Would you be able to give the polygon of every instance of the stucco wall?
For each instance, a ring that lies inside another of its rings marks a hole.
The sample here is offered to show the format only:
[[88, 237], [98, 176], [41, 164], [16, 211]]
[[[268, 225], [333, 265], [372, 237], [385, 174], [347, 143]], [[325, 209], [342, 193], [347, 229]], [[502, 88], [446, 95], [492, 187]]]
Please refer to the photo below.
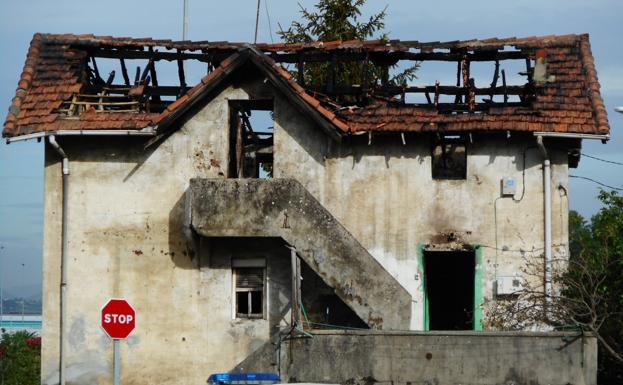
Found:
[[[68, 299], [67, 376], [70, 383], [111, 383], [112, 344], [99, 327], [100, 308], [111, 297], [125, 297], [137, 310], [137, 329], [122, 345], [122, 376], [124, 384], [163, 383], [203, 383], [209, 373], [229, 370], [272, 336], [287, 319], [288, 286], [272, 288], [277, 308], [267, 321], [238, 321], [231, 318], [231, 270], [226, 252], [212, 260], [205, 250], [198, 253], [183, 224], [185, 194], [190, 178], [221, 178], [227, 175], [228, 117], [227, 99], [247, 99], [244, 89], [229, 87], [162, 143], [144, 151], [142, 139], [59, 138], [70, 159]], [[520, 249], [543, 251], [542, 177], [538, 150], [526, 152], [526, 194], [518, 204], [507, 198], [497, 201], [497, 244], [494, 223], [494, 201], [499, 196], [501, 176], [514, 176], [521, 191], [522, 151], [535, 142], [513, 137], [508, 140], [476, 136], [468, 148], [468, 175], [465, 181], [431, 181], [429, 139], [408, 137], [404, 146], [397, 135], [389, 139], [373, 138], [371, 147], [363, 140], [338, 144], [333, 142], [278, 94], [275, 101], [275, 177], [295, 178], [305, 186], [413, 296], [412, 330], [423, 329], [421, 270], [417, 262], [417, 251], [420, 244], [439, 243], [441, 232], [455, 231], [466, 243], [485, 246], [483, 294], [491, 299], [493, 277], [514, 274], [522, 264]], [[58, 156], [47, 147], [45, 177], [44, 312], [42, 377], [45, 384], [56, 384], [58, 373], [58, 314], [59, 304], [61, 173]], [[563, 245], [557, 252], [558, 256], [567, 250], [567, 201], [556, 186], [567, 186], [566, 158], [554, 153], [552, 180], [554, 243]], [[281, 274], [287, 267], [276, 259], [268, 274]]]
[[[526, 258], [538, 258], [544, 253], [542, 156], [536, 147], [534, 137], [495, 135], [472, 135], [472, 142], [467, 145], [467, 180], [433, 180], [431, 170], [431, 136], [407, 136], [404, 146], [399, 135], [387, 137], [373, 136], [370, 146], [368, 136], [345, 141], [340, 145], [331, 142], [307, 120], [294, 119], [294, 113], [286, 103], [276, 103], [275, 177], [297, 178], [413, 296], [412, 330], [422, 330], [424, 326], [422, 271], [417, 259], [418, 248], [423, 245], [448, 243], [444, 234], [455, 233], [460, 243], [483, 246], [481, 291], [485, 302], [493, 299], [495, 277], [520, 275]], [[552, 229], [555, 259], [567, 257], [568, 249], [568, 170], [566, 152], [553, 149], [550, 154], [552, 165]], [[514, 177], [517, 187], [515, 198], [501, 198], [501, 177]], [[524, 161], [525, 151], [525, 192], [522, 198]]]
[[301, 336], [278, 344], [266, 345], [261, 354], [252, 355], [244, 364], [260, 370], [280, 372], [283, 382], [332, 383], [364, 385], [463, 384], [495, 385], [499, 384], [544, 385], [597, 385], [597, 339], [593, 336], [574, 333], [480, 332], [417, 332], [351, 331], [315, 331], [312, 337]]
[[[212, 259], [208, 249], [199, 253], [184, 224], [185, 193], [190, 179], [195, 177], [218, 178], [227, 174], [228, 106], [226, 98], [248, 98], [242, 89], [229, 88], [158, 146], [144, 151], [144, 140], [123, 138], [58, 138], [70, 158], [69, 216], [67, 355], [67, 381], [76, 384], [110, 383], [112, 374], [112, 342], [100, 328], [100, 309], [110, 297], [124, 297], [136, 308], [138, 329], [122, 343], [122, 376], [124, 384], [163, 383], [203, 383], [211, 372], [227, 370], [275, 333], [282, 318], [289, 319], [285, 309], [289, 299], [289, 281], [280, 276], [288, 271], [276, 257], [280, 254], [272, 250], [267, 272], [276, 279], [269, 286], [272, 307], [268, 320], [232, 320], [232, 278], [230, 262], [233, 251], [224, 254], [217, 246]], [[58, 157], [52, 148], [46, 148], [45, 248], [44, 255], [44, 316], [42, 364], [43, 383], [52, 384], [58, 382], [59, 296], [61, 224], [61, 171]], [[289, 267], [289, 252], [284, 246], [280, 252], [285, 252]]]

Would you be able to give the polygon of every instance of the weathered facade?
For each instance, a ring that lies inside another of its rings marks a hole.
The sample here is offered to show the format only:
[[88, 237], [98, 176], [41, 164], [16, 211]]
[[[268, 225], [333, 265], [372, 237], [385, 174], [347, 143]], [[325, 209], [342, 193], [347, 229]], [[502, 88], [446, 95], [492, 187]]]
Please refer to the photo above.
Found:
[[[530, 369], [541, 355], [550, 357], [555, 371], [579, 364], [561, 383], [595, 383], [595, 339], [588, 337], [565, 344], [566, 335], [514, 335], [499, 335], [515, 348], [512, 355], [533, 355], [534, 361], [505, 360], [494, 368], [485, 363], [472, 371], [442, 369], [463, 362], [431, 336], [413, 333], [401, 340], [384, 331], [464, 330], [444, 337], [475, 351], [503, 351], [504, 342], [488, 332], [472, 347], [473, 331], [491, 330], [486, 309], [500, 297], [512, 295], [504, 285], [521, 279], [526, 258], [561, 260], [568, 258], [568, 168], [576, 166], [582, 138], [607, 139], [609, 130], [586, 35], [574, 36], [440, 43], [398, 42], [337, 42], [302, 45], [256, 45], [155, 41], [67, 35], [36, 35], [3, 134], [10, 141], [46, 136], [45, 192], [43, 382], [58, 384], [60, 369], [67, 384], [111, 383], [111, 342], [99, 327], [100, 308], [110, 297], [126, 297], [138, 311], [137, 330], [123, 343], [123, 383], [201, 383], [211, 373], [233, 370], [276, 371], [293, 381], [341, 381], [391, 373], [383, 364], [373, 367], [345, 361], [339, 376], [325, 377], [293, 364], [298, 350], [309, 361], [315, 349], [376, 350], [403, 352], [404, 365], [418, 365], [419, 352], [449, 358], [440, 365], [378, 382], [457, 381], [491, 375], [490, 383], [517, 381], [555, 384], [555, 373]], [[457, 61], [457, 86], [396, 86], [385, 80], [375, 84], [339, 84], [335, 66], [325, 85], [305, 84], [305, 76], [292, 77], [279, 63], [296, 63], [300, 75], [312, 63], [339, 63], [362, 59], [367, 64], [387, 68], [401, 60]], [[285, 340], [326, 328], [377, 328], [359, 345], [346, 337], [320, 333], [317, 342]], [[478, 89], [469, 71], [469, 62], [496, 62], [491, 86]], [[178, 61], [179, 86], [158, 85], [155, 62]], [[183, 61], [206, 62], [209, 72], [196, 87], [186, 87]], [[507, 85], [503, 60], [526, 61], [525, 85]], [[95, 60], [113, 59], [120, 62], [123, 84], [101, 78]], [[249, 118], [256, 111], [272, 111], [272, 129], [254, 132]], [[131, 85], [125, 60], [147, 60]], [[425, 103], [409, 102], [407, 93], [427, 96]], [[327, 366], [332, 358], [319, 355]]]

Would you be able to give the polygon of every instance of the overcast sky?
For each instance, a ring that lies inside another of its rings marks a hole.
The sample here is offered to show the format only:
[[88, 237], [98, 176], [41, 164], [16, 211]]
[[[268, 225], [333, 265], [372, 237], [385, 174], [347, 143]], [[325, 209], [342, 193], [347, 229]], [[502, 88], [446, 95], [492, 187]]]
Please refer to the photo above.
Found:
[[[523, 37], [553, 34], [590, 33], [592, 48], [612, 129], [612, 139], [607, 145], [585, 140], [583, 152], [623, 163], [623, 115], [613, 111], [615, 106], [623, 106], [623, 0], [546, 0], [394, 1], [370, 0], [364, 10], [364, 17], [387, 6], [386, 29], [391, 37], [406, 40], [437, 41], [495, 37]], [[18, 81], [32, 35], [36, 32], [59, 33], [90, 33], [102, 35], [181, 39], [183, 0], [112, 0], [102, 1], [80, 0], [34, 0], [8, 1], [4, 0], [0, 12], [0, 117], [3, 121]], [[5, 288], [40, 284], [43, 217], [43, 147], [41, 143], [0, 144], [0, 278]], [[253, 41], [256, 0], [190, 0], [190, 21], [189, 36], [191, 40], [234, 41]], [[262, 0], [259, 41], [271, 42], [266, 8], [272, 25], [272, 40], [278, 41], [275, 32], [279, 23], [284, 27], [299, 17], [297, 1], [289, 0]], [[586, 176], [617, 187], [623, 187], [623, 168], [583, 157], [578, 169], [572, 170], [572, 174]], [[570, 179], [570, 202], [572, 208], [589, 217], [600, 207], [595, 198], [599, 190], [595, 184], [582, 180]], [[300, 1], [306, 7], [312, 7], [316, 1]]]

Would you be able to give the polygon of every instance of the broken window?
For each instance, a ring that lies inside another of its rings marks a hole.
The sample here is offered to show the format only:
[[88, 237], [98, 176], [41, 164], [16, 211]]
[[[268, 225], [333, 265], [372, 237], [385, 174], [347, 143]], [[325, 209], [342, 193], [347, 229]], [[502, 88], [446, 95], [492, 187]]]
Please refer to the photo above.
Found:
[[[233, 272], [235, 287], [235, 318], [264, 318], [264, 305], [265, 267], [234, 267]], [[244, 265], [240, 263], [237, 265]]]
[[265, 282], [266, 262], [265, 258], [238, 258], [232, 259], [234, 298], [233, 318], [264, 318], [265, 314]]
[[466, 179], [467, 163], [466, 149], [465, 140], [460, 136], [450, 136], [446, 135], [434, 142], [432, 150], [432, 179]]
[[272, 118], [273, 102], [269, 99], [256, 99], [252, 100], [230, 100], [230, 143], [229, 178], [270, 178], [273, 174], [273, 131]]
[[475, 286], [475, 253], [471, 251], [424, 251], [424, 273], [426, 305], [427, 310], [426, 315], [429, 330], [473, 330], [475, 324], [474, 320]]

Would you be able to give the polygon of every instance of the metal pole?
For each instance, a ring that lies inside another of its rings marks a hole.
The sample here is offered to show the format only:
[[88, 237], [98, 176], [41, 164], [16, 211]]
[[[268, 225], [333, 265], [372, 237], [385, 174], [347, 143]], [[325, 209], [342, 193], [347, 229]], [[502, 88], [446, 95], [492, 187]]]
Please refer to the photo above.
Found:
[[[24, 324], [24, 307], [25, 309], [24, 299], [22, 295], [22, 311], [21, 315], [22, 325]], [[24, 282], [25, 270], [25, 265], [26, 264], [22, 263], [22, 282]]]
[[293, 327], [297, 327], [301, 326], [300, 313], [300, 263], [294, 247], [290, 247], [291, 252], [292, 284], [292, 295], [291, 304], [292, 308], [291, 310], [292, 314], [291, 321]]
[[[0, 327], [1, 329], [3, 318], [3, 267], [3, 255], [0, 259]], [[0, 246], [0, 251], [4, 250], [4, 246]]]
[[183, 19], [183, 33], [182, 40], [187, 40], [188, 38], [188, 26], [189, 22], [188, 7], [188, 0], [184, 0]]
[[120, 340], [118, 339], [113, 339], [113, 369], [114, 381], [114, 385], [120, 385]]
[[260, 3], [261, 0], [258, 0], [257, 3], [256, 21], [255, 26], [255, 31], [254, 44], [258, 43], [257, 42], [258, 32], [259, 21]]
[[62, 158], [62, 211], [61, 218], [62, 223], [61, 234], [62, 241], [61, 246], [61, 264], [60, 301], [59, 338], [59, 385], [65, 385], [66, 381], [66, 364], [65, 359], [66, 354], [65, 339], [66, 335], [67, 305], [67, 295], [68, 279], [67, 275], [68, 255], [69, 246], [68, 241], [68, 219], [69, 207], [68, 203], [69, 185], [69, 160], [67, 155], [57, 142], [53, 134], [47, 137], [50, 144]]

